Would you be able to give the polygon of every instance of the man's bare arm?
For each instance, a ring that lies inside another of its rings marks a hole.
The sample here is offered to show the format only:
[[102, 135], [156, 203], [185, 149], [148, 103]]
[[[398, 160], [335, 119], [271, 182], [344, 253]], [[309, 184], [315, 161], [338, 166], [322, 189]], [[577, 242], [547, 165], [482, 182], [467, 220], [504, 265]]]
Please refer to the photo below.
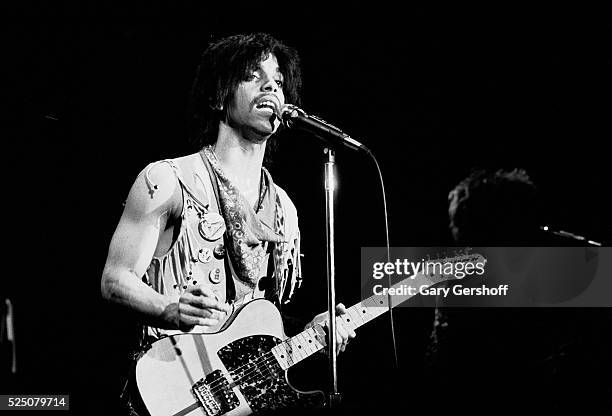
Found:
[[105, 299], [128, 307], [139, 314], [146, 324], [166, 329], [181, 329], [186, 330], [195, 325], [209, 326], [218, 324], [219, 313], [229, 311], [228, 306], [219, 302], [208, 288], [197, 286], [191, 286], [183, 293], [178, 302], [169, 296], [159, 294], [141, 280], [154, 255], [161, 236], [170, 218], [180, 215], [181, 204], [182, 200], [179, 186], [171, 167], [164, 163], [159, 163], [150, 170], [150, 179], [158, 186], [154, 193], [147, 185], [144, 172], [140, 174], [129, 193], [123, 213], [112, 239], [101, 282], [101, 292]]

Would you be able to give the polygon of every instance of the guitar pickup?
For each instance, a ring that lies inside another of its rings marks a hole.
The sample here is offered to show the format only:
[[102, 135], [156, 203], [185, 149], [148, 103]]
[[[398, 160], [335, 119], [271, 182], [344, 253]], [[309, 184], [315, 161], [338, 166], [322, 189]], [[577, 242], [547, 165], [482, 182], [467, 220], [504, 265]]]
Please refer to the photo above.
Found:
[[214, 416], [224, 414], [234, 409], [239, 406], [239, 400], [233, 391], [227, 379], [220, 370], [216, 370], [194, 384], [192, 390], [198, 401], [205, 411], [207, 416]]

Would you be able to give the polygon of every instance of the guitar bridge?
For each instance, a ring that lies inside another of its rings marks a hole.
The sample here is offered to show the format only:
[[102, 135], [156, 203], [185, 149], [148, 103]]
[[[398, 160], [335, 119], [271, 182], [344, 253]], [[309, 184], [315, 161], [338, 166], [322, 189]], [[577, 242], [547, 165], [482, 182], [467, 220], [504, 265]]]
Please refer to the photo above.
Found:
[[194, 384], [192, 390], [197, 399], [205, 411], [207, 416], [214, 416], [224, 414], [234, 409], [239, 406], [239, 400], [233, 391], [227, 378], [223, 376], [220, 370], [216, 370]]

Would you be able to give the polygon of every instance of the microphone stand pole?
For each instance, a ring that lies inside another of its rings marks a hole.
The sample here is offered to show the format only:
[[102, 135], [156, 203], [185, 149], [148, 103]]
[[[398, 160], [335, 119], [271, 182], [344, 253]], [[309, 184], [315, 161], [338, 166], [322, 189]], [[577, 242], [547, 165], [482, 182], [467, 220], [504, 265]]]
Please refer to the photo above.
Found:
[[335, 407], [340, 403], [341, 395], [338, 391], [337, 380], [336, 332], [335, 293], [335, 246], [334, 241], [335, 237], [334, 228], [334, 196], [336, 180], [335, 179], [335, 155], [333, 150], [325, 147], [324, 152], [327, 157], [324, 168], [325, 188], [326, 220], [326, 238], [327, 262], [328, 314], [329, 312], [328, 330], [328, 351], [330, 378], [331, 383], [328, 403], [331, 408]]

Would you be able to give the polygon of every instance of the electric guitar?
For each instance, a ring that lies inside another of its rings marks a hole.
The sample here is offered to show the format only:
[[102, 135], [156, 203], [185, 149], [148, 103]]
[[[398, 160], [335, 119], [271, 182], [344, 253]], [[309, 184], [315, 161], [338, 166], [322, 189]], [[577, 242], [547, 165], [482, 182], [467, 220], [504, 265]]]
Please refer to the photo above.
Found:
[[[304, 392], [293, 389], [287, 378], [287, 369], [327, 346], [324, 327], [316, 325], [290, 338], [284, 334], [281, 316], [277, 308], [268, 300], [258, 299], [245, 304], [230, 317], [219, 332], [202, 334], [180, 334], [167, 336], [152, 343], [138, 361], [136, 367], [136, 380], [139, 393], [147, 409], [152, 416], [192, 416], [243, 415], [281, 408], [299, 408], [323, 406], [325, 402], [325, 394], [319, 391]], [[373, 295], [349, 308], [347, 313], [339, 317], [346, 327], [355, 329], [388, 311], [390, 298], [386, 295]], [[418, 273], [391, 286], [396, 289], [408, 287], [418, 288], [427, 287], [456, 278], [440, 271], [427, 275]], [[435, 261], [443, 262], [484, 263], [485, 259], [480, 254], [467, 254]], [[392, 308], [415, 295], [408, 294], [391, 296]]]

